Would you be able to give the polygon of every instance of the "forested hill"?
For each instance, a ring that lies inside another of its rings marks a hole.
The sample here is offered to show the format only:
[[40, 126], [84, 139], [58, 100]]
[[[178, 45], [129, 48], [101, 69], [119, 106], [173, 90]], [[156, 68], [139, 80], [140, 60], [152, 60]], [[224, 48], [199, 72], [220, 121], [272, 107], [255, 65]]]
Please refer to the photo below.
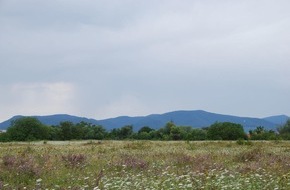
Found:
[[[80, 117], [62, 114], [45, 116], [33, 116], [39, 119], [43, 124], [50, 125], [57, 125], [63, 121], [70, 121], [74, 123], [78, 123], [82, 121], [93, 124], [97, 125], [101, 125], [108, 130], [115, 128], [119, 128], [128, 125], [133, 125], [134, 130], [138, 130], [144, 126], [148, 126], [155, 129], [158, 129], [162, 127], [169, 121], [173, 121], [176, 125], [185, 126], [191, 126], [195, 128], [207, 127], [216, 122], [230, 122], [240, 124], [244, 126], [245, 131], [250, 131], [248, 130], [254, 129], [259, 126], [263, 126], [267, 129], [271, 129], [276, 130], [276, 127], [286, 122], [289, 117], [284, 115], [276, 116], [272, 116], [264, 118], [258, 118], [242, 117], [212, 113], [200, 110], [195, 110], [193, 111], [178, 111], [170, 112], [162, 114], [154, 114], [146, 116], [132, 117], [124, 116], [113, 118], [101, 120], [89, 119], [84, 117]], [[10, 125], [12, 121], [23, 116], [16, 116], [0, 124], [0, 129], [7, 129]]]

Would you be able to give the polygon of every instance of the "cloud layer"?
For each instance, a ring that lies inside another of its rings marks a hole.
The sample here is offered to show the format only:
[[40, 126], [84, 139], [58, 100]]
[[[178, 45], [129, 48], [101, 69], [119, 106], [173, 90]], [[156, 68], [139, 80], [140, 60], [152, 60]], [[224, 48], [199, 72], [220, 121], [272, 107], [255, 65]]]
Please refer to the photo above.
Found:
[[180, 109], [202, 109], [215, 112], [246, 116], [266, 116], [274, 114], [290, 114], [290, 109], [287, 104], [290, 100], [290, 63], [290, 24], [289, 1], [248, 1], [213, 1], [189, 0], [149, 1], [129, 0], [121, 1], [65, 0], [47, 1], [25, 0], [1, 0], [0, 5], [0, 83], [1, 90], [0, 101], [0, 119], [4, 120], [16, 114], [31, 115], [39, 115], [57, 113], [66, 113], [91, 117], [98, 119], [123, 115], [139, 115], [164, 112]]

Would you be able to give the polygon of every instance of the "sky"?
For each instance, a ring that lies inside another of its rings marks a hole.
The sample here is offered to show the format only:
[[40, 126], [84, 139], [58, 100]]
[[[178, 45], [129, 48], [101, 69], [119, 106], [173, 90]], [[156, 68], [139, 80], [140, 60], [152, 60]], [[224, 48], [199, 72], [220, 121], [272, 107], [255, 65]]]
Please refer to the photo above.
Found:
[[223, 0], [95, 0], [55, 0], [51, 1], [29, 0], [0, 0], [0, 122], [6, 120], [15, 115], [47, 115], [63, 113], [97, 119], [102, 119], [124, 115], [135, 116], [169, 112], [176, 110], [205, 110], [210, 112], [240, 116], [257, 117], [285, 114], [290, 116], [290, 4], [290, 0], [245, 0], [241, 1]]

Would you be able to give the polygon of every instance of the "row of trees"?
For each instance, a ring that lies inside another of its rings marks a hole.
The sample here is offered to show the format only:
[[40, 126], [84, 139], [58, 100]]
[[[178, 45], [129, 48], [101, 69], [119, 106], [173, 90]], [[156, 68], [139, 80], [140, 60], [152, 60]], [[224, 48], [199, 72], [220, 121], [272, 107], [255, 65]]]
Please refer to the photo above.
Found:
[[249, 132], [249, 136], [245, 133], [242, 125], [228, 122], [215, 123], [208, 127], [199, 129], [185, 126], [176, 126], [173, 122], [169, 122], [163, 127], [157, 130], [146, 126], [135, 132], [132, 125], [128, 125], [121, 128], [116, 128], [110, 131], [108, 131], [101, 126], [83, 122], [75, 124], [71, 122], [62, 122], [56, 126], [47, 126], [41, 123], [38, 119], [31, 117], [24, 117], [12, 122], [6, 133], [0, 133], [0, 141], [23, 141], [46, 140], [71, 140], [94, 139], [101, 140], [105, 139], [118, 140], [130, 139], [149, 140], [228, 140], [247, 139], [249, 138], [255, 140], [272, 140], [281, 138], [290, 140], [290, 119], [285, 125], [278, 128], [278, 134], [274, 131], [264, 129], [263, 127], [258, 127], [254, 130]]

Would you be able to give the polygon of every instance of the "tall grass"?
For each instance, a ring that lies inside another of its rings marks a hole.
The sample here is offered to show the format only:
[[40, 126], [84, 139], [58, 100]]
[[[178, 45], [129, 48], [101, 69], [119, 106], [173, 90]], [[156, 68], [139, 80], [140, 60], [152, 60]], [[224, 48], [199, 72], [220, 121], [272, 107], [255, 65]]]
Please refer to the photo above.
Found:
[[229, 141], [225, 142], [214, 141], [196, 142], [176, 142], [170, 141], [166, 142], [150, 141], [108, 141], [96, 142], [90, 141], [48, 142], [44, 143], [0, 143], [0, 189], [262, 189], [290, 189], [290, 142], [282, 141], [278, 143], [272, 142], [253, 142], [250, 146]]

